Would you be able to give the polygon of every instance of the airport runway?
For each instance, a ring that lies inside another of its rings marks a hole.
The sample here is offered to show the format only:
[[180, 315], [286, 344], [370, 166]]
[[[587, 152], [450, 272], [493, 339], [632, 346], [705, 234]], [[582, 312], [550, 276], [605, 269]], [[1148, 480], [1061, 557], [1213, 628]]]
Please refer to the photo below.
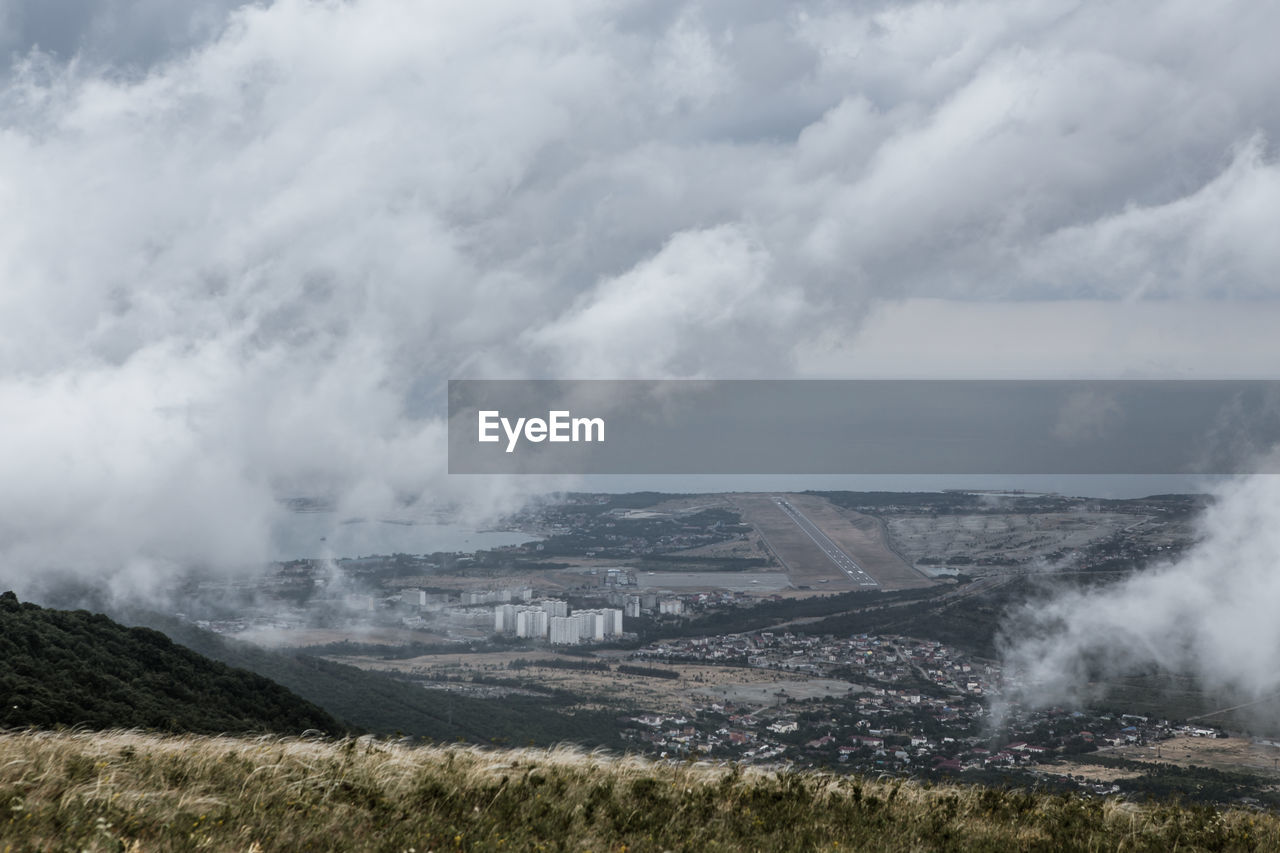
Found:
[[787, 500], [778, 496], [773, 496], [772, 500], [780, 508], [796, 523], [836, 566], [846, 573], [854, 582], [863, 587], [875, 587], [880, 585], [868, 574], [848, 555]]

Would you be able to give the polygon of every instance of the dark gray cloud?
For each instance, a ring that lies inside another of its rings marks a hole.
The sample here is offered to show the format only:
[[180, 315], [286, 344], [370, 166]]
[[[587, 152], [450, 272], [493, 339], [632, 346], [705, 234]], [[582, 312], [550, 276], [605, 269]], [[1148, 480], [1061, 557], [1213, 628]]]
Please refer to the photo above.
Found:
[[140, 73], [156, 64], [200, 45], [218, 34], [231, 10], [246, 4], [246, 0], [190, 0], [183, 2], [168, 0], [6, 0], [0, 7], [0, 55], [23, 55], [36, 49], [65, 61], [75, 58], [97, 65], [109, 65], [120, 71]]
[[[3, 48], [13, 57], [0, 90], [0, 393], [6, 417], [0, 432], [0, 572], [73, 565], [93, 570], [255, 560], [276, 496], [328, 492], [363, 514], [415, 494], [500, 507], [510, 485], [444, 479], [441, 383], [450, 376], [729, 376], [979, 374], [1016, 365], [1126, 375], [1242, 373], [1275, 352], [1261, 330], [1233, 335], [1230, 318], [1265, 316], [1238, 300], [1274, 301], [1280, 177], [1275, 155], [1278, 9], [1262, 4], [1009, 2], [799, 3], [545, 3], [280, 0], [263, 5], [124, 1], [102, 4], [11, 3], [0, 7]], [[1062, 300], [1093, 300], [1079, 335], [1064, 335], [1062, 352], [1007, 353], [996, 344], [1027, 325], [1052, 328]], [[1189, 350], [1160, 330], [1196, 326], [1208, 298], [1228, 320], [1201, 329], [1206, 341]], [[905, 330], [935, 329], [900, 352], [882, 336], [886, 316]], [[984, 358], [956, 358], [972, 342], [948, 315], [981, 330]]]

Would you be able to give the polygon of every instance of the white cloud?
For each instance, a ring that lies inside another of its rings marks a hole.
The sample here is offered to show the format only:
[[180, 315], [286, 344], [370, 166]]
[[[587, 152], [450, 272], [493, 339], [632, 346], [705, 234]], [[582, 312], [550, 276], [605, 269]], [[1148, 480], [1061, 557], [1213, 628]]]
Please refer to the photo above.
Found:
[[1188, 299], [1149, 302], [1075, 299], [1069, 300], [975, 301], [934, 299], [873, 300], [856, 335], [833, 333], [817, 336], [797, 346], [796, 359], [804, 375], [811, 378], [1126, 379], [1276, 379], [1275, 330], [1280, 324], [1280, 303], [1270, 300], [1222, 300]]
[[[1278, 56], [1269, 43], [1280, 13], [1264, 4], [993, 2], [871, 4], [852, 9], [819, 4], [648, 4], [280, 0], [258, 5], [119, 0], [105, 13], [63, 23], [38, 17], [36, 4], [7, 7], [0, 47], [16, 57], [0, 80], [0, 463], [7, 536], [0, 546], [0, 577], [58, 565], [113, 572], [135, 554], [162, 564], [253, 560], [272, 499], [304, 489], [333, 491], [354, 507], [416, 494], [500, 499], [512, 486], [443, 479], [442, 381], [451, 376], [761, 376], [858, 374], [861, 364], [842, 360], [869, 314], [903, 299], [994, 300], [1275, 295], [1275, 255], [1263, 228], [1273, 219]], [[49, 31], [66, 49], [33, 54], [34, 33]], [[1121, 371], [1154, 369], [1133, 346]]]
[[1083, 224], [1061, 229], [1027, 252], [1022, 259], [1027, 277], [1060, 289], [1087, 287], [1097, 292], [1159, 297], [1220, 296], [1251, 299], [1276, 297], [1276, 281], [1266, 274], [1280, 263], [1280, 250], [1268, 235], [1280, 212], [1280, 167], [1265, 153], [1266, 143], [1260, 136], [1245, 141], [1223, 171], [1197, 190], [1161, 204], [1133, 205]]
[[564, 316], [531, 332], [525, 340], [531, 352], [551, 351], [554, 375], [581, 378], [639, 378], [698, 375], [704, 364], [722, 365], [721, 369], [755, 376], [792, 372], [785, 360], [790, 344], [790, 334], [806, 313], [802, 291], [773, 281], [770, 257], [738, 228], [725, 227], [676, 234], [657, 254], [622, 275], [602, 282], [578, 300]]
[[670, 27], [655, 47], [654, 74], [659, 107], [662, 111], [680, 110], [691, 111], [705, 108], [711, 100], [732, 86], [732, 70], [722, 58], [711, 36], [692, 14], [685, 13]]
[[1257, 699], [1280, 690], [1280, 623], [1274, 617], [1274, 603], [1280, 596], [1280, 539], [1273, 520], [1280, 509], [1280, 483], [1274, 475], [1242, 479], [1224, 489], [1219, 503], [1207, 512], [1202, 524], [1203, 540], [1179, 562], [1137, 575], [1106, 589], [1063, 594], [1023, 610], [1008, 628], [1005, 655], [1023, 680], [1020, 698], [1051, 704], [1088, 699], [1111, 678], [1152, 669], [1193, 675], [1209, 695]]

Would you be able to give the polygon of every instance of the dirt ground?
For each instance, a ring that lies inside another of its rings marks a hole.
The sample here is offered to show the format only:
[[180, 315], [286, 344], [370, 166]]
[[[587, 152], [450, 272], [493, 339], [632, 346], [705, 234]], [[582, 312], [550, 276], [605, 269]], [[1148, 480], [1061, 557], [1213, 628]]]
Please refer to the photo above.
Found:
[[1243, 769], [1258, 772], [1268, 772], [1280, 776], [1280, 747], [1255, 742], [1247, 738], [1206, 738], [1181, 734], [1153, 745], [1121, 747], [1109, 750], [1107, 754], [1134, 760], [1157, 762], [1186, 766], [1194, 765], [1222, 770]]
[[1056, 776], [1069, 777], [1083, 776], [1087, 781], [1113, 783], [1135, 778], [1142, 775], [1133, 771], [1079, 762], [1073, 762], [1063, 765], [1041, 765], [1036, 767], [1037, 771]]
[[1124, 513], [1070, 511], [1045, 513], [984, 513], [934, 516], [926, 514], [897, 514], [886, 517], [885, 523], [894, 543], [908, 559], [945, 558], [962, 555], [971, 558], [994, 557], [1025, 563], [1059, 551], [1084, 548], [1126, 529], [1143, 530], [1144, 519]]

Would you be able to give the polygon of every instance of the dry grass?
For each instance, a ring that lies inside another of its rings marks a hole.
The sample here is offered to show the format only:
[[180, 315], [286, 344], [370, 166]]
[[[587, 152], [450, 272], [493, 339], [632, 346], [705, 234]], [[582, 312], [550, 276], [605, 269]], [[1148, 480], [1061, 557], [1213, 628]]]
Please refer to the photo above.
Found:
[[[562, 689], [584, 697], [587, 701], [574, 707], [610, 709], [637, 708], [671, 711], [690, 711], [705, 703], [705, 697], [717, 695], [711, 688], [746, 687], [748, 694], [755, 686], [786, 685], [793, 697], [811, 690], [814, 696], [833, 693], [827, 680], [819, 680], [810, 688], [796, 687], [795, 675], [761, 668], [699, 665], [661, 661], [656, 664], [661, 668], [680, 672], [680, 678], [667, 679], [633, 675], [615, 671], [574, 670], [537, 665], [543, 659], [563, 664], [565, 657], [552, 652], [517, 650], [500, 652], [429, 655], [412, 658], [387, 660], [370, 656], [326, 656], [330, 660], [368, 670], [393, 672], [430, 678], [485, 675], [518, 680], [530, 688]], [[531, 663], [526, 668], [511, 671], [509, 664], [519, 658]]]
[[1280, 850], [1280, 820], [1273, 816], [1203, 807], [1147, 806], [1090, 799], [760, 770], [705, 764], [668, 765], [566, 749], [491, 751], [460, 747], [410, 747], [367, 739], [339, 741], [263, 738], [162, 737], [131, 732], [89, 733], [0, 733], [0, 851], [52, 850], [129, 851], [204, 850], [777, 850]]
[[1227, 771], [1238, 771], [1242, 769], [1274, 776], [1280, 771], [1280, 748], [1241, 737], [1221, 738], [1204, 738], [1180, 734], [1154, 745], [1127, 746], [1108, 751], [1107, 754], [1139, 761], [1168, 763], [1183, 767], [1198, 766]]

